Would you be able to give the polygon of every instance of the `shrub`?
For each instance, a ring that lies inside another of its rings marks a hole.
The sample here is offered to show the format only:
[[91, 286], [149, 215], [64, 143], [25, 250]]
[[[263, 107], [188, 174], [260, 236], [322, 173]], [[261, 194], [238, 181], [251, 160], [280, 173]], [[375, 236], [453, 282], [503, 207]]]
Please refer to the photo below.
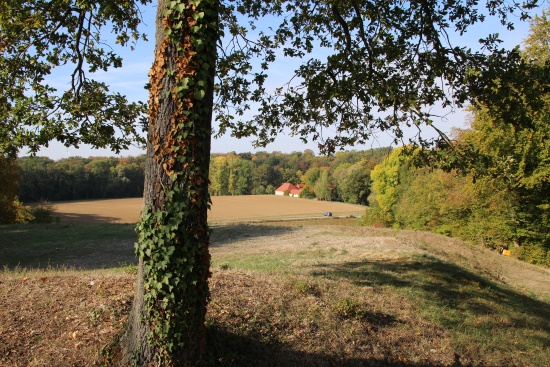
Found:
[[368, 226], [372, 226], [378, 228], [387, 228], [391, 227], [394, 223], [393, 219], [389, 213], [382, 211], [376, 203], [373, 203], [370, 208], [367, 208], [365, 214], [361, 218], [361, 225]]
[[312, 295], [317, 297], [320, 296], [320, 291], [317, 285], [311, 283], [306, 280], [298, 279], [292, 279], [288, 281], [290, 288], [292, 288], [297, 292], [306, 295]]
[[546, 266], [550, 267], [550, 251], [549, 251], [541, 245], [527, 244], [519, 247], [514, 247], [514, 253], [519, 259], [533, 264]]
[[15, 196], [15, 200], [9, 201], [1, 198], [5, 200], [0, 200], [0, 224], [24, 224], [30, 222], [34, 217], [31, 212], [29, 208], [25, 206]]
[[21, 224], [25, 224], [28, 223], [34, 219], [34, 217], [29, 207], [26, 206], [17, 199], [14, 202], [14, 206], [16, 210], [15, 223]]
[[6, 197], [0, 196], [0, 224], [8, 224], [13, 223], [16, 217], [16, 209], [14, 206], [15, 202]]
[[30, 214], [33, 216], [32, 223], [51, 223], [55, 220], [54, 216], [55, 210], [52, 205], [52, 204], [46, 201], [43, 201], [29, 207]]

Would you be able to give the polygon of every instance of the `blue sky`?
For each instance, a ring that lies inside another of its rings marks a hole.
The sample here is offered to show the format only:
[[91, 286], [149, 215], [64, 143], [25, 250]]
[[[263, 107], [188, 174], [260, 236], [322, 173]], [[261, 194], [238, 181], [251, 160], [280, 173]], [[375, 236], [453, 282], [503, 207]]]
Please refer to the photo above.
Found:
[[[127, 48], [119, 49], [124, 59], [123, 68], [111, 70], [98, 76], [100, 80], [107, 82], [113, 90], [126, 95], [131, 100], [148, 100], [147, 91], [143, 88], [148, 80], [147, 74], [153, 60], [156, 2], [143, 10], [144, 20], [143, 29], [149, 36], [150, 42], [139, 41], [134, 52]], [[263, 148], [253, 148], [252, 139], [236, 139], [227, 134], [220, 138], [212, 140], [212, 152], [224, 153], [232, 151], [241, 152], [250, 152], [260, 150], [290, 152], [311, 149], [318, 154], [317, 144], [313, 142], [305, 144], [297, 138], [285, 134], [277, 136], [276, 141]], [[465, 36], [458, 40], [458, 44], [476, 48], [478, 39], [486, 34], [500, 32], [500, 38], [504, 41], [503, 46], [510, 48], [520, 44], [527, 34], [529, 26], [527, 22], [516, 21], [516, 29], [510, 32], [501, 27], [498, 21], [490, 19], [483, 23], [471, 28]], [[79, 149], [73, 148], [67, 148], [56, 142], [52, 142], [48, 148], [42, 148], [38, 155], [58, 159], [65, 158], [69, 156], [116, 156], [113, 152], [103, 149], [95, 150], [83, 145]], [[448, 134], [453, 127], [464, 127], [466, 115], [463, 111], [456, 111], [447, 115], [448, 111], [440, 111], [448, 116], [435, 123], [440, 129]], [[271, 80], [276, 81], [287, 80], [290, 76], [293, 69], [287, 61], [279, 61], [273, 65], [269, 72]], [[359, 150], [391, 145], [392, 138], [384, 133], [380, 133], [365, 145], [353, 147]], [[50, 84], [56, 84], [60, 87], [68, 82], [68, 76], [57, 73]], [[119, 156], [134, 156], [145, 152], [136, 147], [123, 152]], [[430, 132], [426, 131], [426, 136], [430, 136]], [[536, 9], [538, 14], [542, 9]]]

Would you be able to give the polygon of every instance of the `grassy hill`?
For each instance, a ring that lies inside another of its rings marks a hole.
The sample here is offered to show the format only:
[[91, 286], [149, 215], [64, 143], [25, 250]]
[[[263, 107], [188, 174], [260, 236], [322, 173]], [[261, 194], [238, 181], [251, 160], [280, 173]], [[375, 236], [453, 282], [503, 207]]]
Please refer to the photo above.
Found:
[[[358, 227], [351, 218], [326, 220], [222, 225], [214, 226], [211, 249], [213, 265], [212, 298], [207, 316], [210, 354], [212, 365], [226, 366], [548, 366], [550, 359], [550, 272], [453, 239], [427, 233]], [[129, 225], [72, 223], [28, 227], [0, 226], [0, 265], [9, 265], [0, 276], [0, 366], [86, 366], [109, 360], [108, 345], [122, 328], [131, 304], [136, 270], [131, 245], [135, 237]], [[29, 267], [67, 264], [78, 268], [31, 270], [15, 267], [17, 263]]]

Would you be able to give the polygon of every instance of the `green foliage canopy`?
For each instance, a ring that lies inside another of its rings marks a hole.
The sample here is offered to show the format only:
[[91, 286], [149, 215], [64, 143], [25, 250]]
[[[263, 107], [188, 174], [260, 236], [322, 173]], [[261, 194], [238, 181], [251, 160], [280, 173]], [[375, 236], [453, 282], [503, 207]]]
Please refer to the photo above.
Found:
[[[77, 146], [83, 142], [96, 147], [108, 147], [117, 153], [133, 143], [143, 143], [139, 121], [145, 117], [146, 107], [141, 103], [129, 102], [125, 96], [111, 92], [108, 85], [93, 79], [93, 72], [122, 67], [122, 59], [108, 42], [125, 46], [147, 37], [138, 30], [141, 19], [139, 6], [147, 4], [150, 0], [115, 1], [107, 0], [91, 1], [65, 0], [3, 0], [0, 4], [0, 153], [15, 156], [23, 147], [28, 147], [31, 153], [36, 153], [41, 146], [47, 146], [50, 141], [57, 140], [68, 146]], [[50, 84], [49, 79], [56, 68], [70, 75], [70, 83], [66, 89], [59, 89]], [[114, 40], [108, 41], [103, 33], [113, 33]]]
[[[219, 64], [221, 83], [218, 90], [219, 102], [217, 119], [221, 122], [220, 134], [230, 129], [236, 137], [256, 135], [260, 146], [271, 142], [277, 134], [287, 129], [304, 140], [311, 138], [318, 141], [323, 150], [333, 152], [336, 148], [366, 142], [376, 130], [390, 131], [398, 143], [403, 140], [403, 125], [431, 126], [435, 116], [426, 108], [436, 104], [461, 107], [480, 92], [489, 103], [494, 99], [483, 87], [487, 80], [493, 80], [495, 75], [507, 75], [521, 69], [522, 63], [518, 50], [507, 51], [500, 49], [498, 36], [493, 34], [481, 39], [481, 52], [451, 43], [449, 33], [454, 31], [462, 36], [470, 26], [484, 20], [487, 15], [498, 17], [503, 25], [513, 29], [510, 16], [526, 19], [528, 10], [536, 6], [536, 1], [518, 2], [488, 1], [483, 4], [476, 1], [412, 1], [385, 0], [372, 2], [367, 0], [308, 2], [286, 1], [282, 0], [266, 3], [255, 0], [242, 0], [229, 3], [223, 17], [232, 36], [247, 46], [221, 59]], [[276, 49], [282, 49], [284, 56], [302, 59], [292, 81], [272, 93], [265, 85], [267, 67], [278, 57]], [[258, 41], [250, 42], [246, 28], [238, 28], [238, 17], [246, 16], [254, 27], [274, 15], [283, 20], [274, 28], [274, 36], [260, 30]], [[258, 114], [249, 120], [243, 117], [254, 102], [260, 105]], [[261, 71], [253, 70], [250, 60], [256, 57], [261, 60]], [[326, 58], [314, 52], [319, 49], [326, 51]], [[335, 132], [335, 136], [323, 136], [327, 130]], [[419, 134], [414, 141], [426, 143]], [[228, 44], [228, 48], [235, 47], [236, 41]], [[230, 68], [230, 61], [239, 66]]]
[[400, 170], [409, 163], [408, 157], [403, 154], [403, 148], [398, 148], [393, 150], [389, 156], [382, 163], [378, 165], [371, 171], [372, 189], [379, 207], [384, 212], [393, 217], [392, 210], [397, 201], [397, 189], [401, 182]]
[[547, 86], [549, 65], [550, 45], [547, 38], [550, 33], [550, 24], [547, 11], [543, 11], [541, 15], [532, 19], [529, 34], [525, 41], [524, 49], [522, 54], [527, 64], [526, 73], [533, 81], [532, 93], [536, 93], [540, 105], [537, 109], [530, 105], [530, 100], [526, 99], [521, 103], [510, 104], [509, 109], [522, 110], [527, 112], [522, 116], [528, 120], [528, 124], [519, 124], [508, 121], [510, 117], [492, 113], [492, 108], [481, 101], [472, 107], [472, 118], [471, 129], [460, 133], [455, 149], [461, 158], [460, 165], [471, 175], [492, 188], [494, 198], [501, 197], [503, 201], [501, 206], [506, 208], [500, 221], [506, 224], [509, 239], [513, 239], [518, 244], [525, 243], [538, 244], [547, 250], [550, 249], [550, 219], [548, 213], [550, 206], [550, 91]]
[[541, 15], [535, 15], [530, 21], [530, 29], [528, 35], [524, 41], [525, 46], [523, 52], [524, 58], [537, 64], [542, 65], [550, 61], [550, 21], [549, 12], [550, 8], [542, 11]]
[[[431, 151], [442, 159], [441, 166], [446, 170], [410, 167], [405, 159], [392, 153], [389, 159], [372, 171], [373, 187], [379, 209], [370, 217], [366, 216], [366, 221], [374, 222], [373, 217], [377, 216], [388, 224], [403, 228], [424, 229], [459, 237], [494, 248], [506, 243], [515, 245], [513, 251], [519, 258], [538, 264], [550, 265], [550, 153], [550, 96], [547, 84], [548, 57], [550, 50], [547, 36], [549, 27], [547, 11], [531, 21], [531, 28], [522, 54], [525, 58], [525, 78], [532, 81], [532, 88], [524, 90], [517, 89], [513, 80], [508, 82], [499, 76], [490, 83], [495, 89], [488, 88], [498, 95], [508, 88], [508, 98], [504, 98], [499, 105], [487, 104], [484, 98], [476, 99], [470, 109], [471, 117], [470, 129], [458, 131], [451, 148]], [[522, 95], [523, 100], [515, 98]]]
[[[258, 145], [266, 145], [285, 129], [305, 140], [317, 140], [324, 151], [331, 152], [340, 147], [363, 143], [376, 131], [390, 131], [398, 142], [403, 140], [403, 125], [432, 125], [433, 116], [426, 108], [435, 104], [460, 107], [477, 93], [492, 99], [482, 86], [497, 73], [505, 74], [521, 65], [517, 50], [507, 51], [500, 49], [497, 35], [488, 35], [481, 39], [482, 52], [450, 43], [449, 32], [464, 34], [471, 25], [484, 21], [487, 16], [497, 17], [504, 26], [513, 29], [512, 18], [526, 19], [529, 10], [537, 6], [537, 0], [529, 0], [523, 3], [496, 1], [408, 1], [386, 0], [373, 2], [365, 0], [317, 2], [242, 0], [220, 2], [220, 32], [223, 37], [219, 45], [217, 65], [217, 119], [220, 123], [219, 135], [229, 130], [236, 136], [256, 136]], [[139, 6], [147, 4], [150, 0], [113, 1], [39, 0], [4, 0], [0, 5], [0, 150], [13, 156], [25, 146], [33, 153], [53, 139], [68, 146], [88, 143], [95, 147], [108, 147], [117, 152], [136, 142], [141, 143], [140, 128], [146, 108], [142, 103], [131, 103], [122, 95], [111, 92], [108, 85], [94, 79], [94, 72], [122, 66], [122, 59], [109, 44], [132, 45], [135, 40], [147, 38], [138, 28], [141, 21]], [[281, 56], [301, 60], [291, 81], [275, 91], [266, 87], [267, 69]], [[67, 90], [60, 90], [47, 83], [55, 68], [68, 71], [71, 77]], [[249, 120], [244, 116], [253, 104], [259, 106], [258, 114]], [[112, 40], [104, 36], [105, 28], [113, 32]], [[334, 136], [322, 135], [328, 130], [336, 132]], [[260, 26], [265, 22], [271, 25], [269, 30]], [[322, 49], [322, 56], [313, 52]], [[419, 135], [416, 140], [426, 143]]]
[[21, 178], [19, 182], [19, 198], [25, 203], [42, 201], [81, 200], [132, 197], [142, 197], [145, 172], [145, 155], [136, 157], [120, 158], [112, 158], [92, 157], [88, 158], [74, 157], [67, 158], [56, 161], [43, 157], [21, 157], [17, 159], [17, 163], [21, 169]]

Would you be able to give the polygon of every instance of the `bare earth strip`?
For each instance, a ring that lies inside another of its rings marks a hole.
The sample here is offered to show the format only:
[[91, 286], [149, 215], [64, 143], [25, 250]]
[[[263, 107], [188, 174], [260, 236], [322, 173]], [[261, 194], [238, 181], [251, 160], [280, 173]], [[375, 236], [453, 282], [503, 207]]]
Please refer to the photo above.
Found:
[[[239, 221], [252, 219], [259, 220], [293, 218], [322, 217], [323, 212], [332, 212], [334, 216], [351, 216], [362, 215], [365, 210], [364, 206], [335, 202], [330, 202], [270, 195], [257, 195], [253, 196], [218, 196], [212, 197], [212, 207], [209, 213], [209, 222]], [[143, 198], [130, 198], [128, 199], [116, 199], [59, 203], [55, 204], [56, 214], [63, 221], [96, 222], [123, 223], [136, 223], [143, 204]]]

